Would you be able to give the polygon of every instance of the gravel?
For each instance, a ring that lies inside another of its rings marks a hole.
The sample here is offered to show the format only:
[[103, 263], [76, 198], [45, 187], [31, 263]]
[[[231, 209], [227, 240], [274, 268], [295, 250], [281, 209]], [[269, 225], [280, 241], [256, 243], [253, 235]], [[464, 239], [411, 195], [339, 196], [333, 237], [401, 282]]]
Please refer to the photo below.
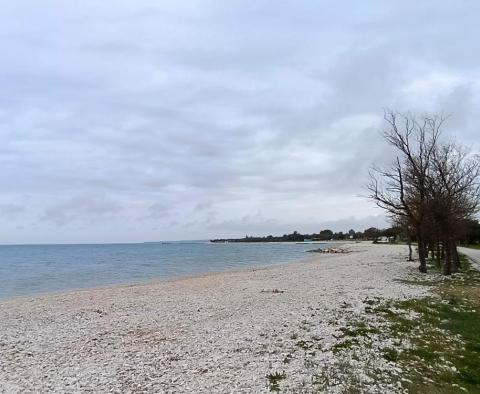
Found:
[[[407, 250], [405, 246], [377, 245], [361, 243], [347, 245], [352, 253], [315, 255], [308, 261], [266, 268], [216, 274], [136, 285], [96, 289], [0, 301], [0, 393], [37, 393], [42, 392], [81, 393], [269, 393], [277, 376], [281, 392], [304, 393], [316, 392], [315, 379], [321, 371], [340, 369], [341, 359], [329, 349], [338, 341], [339, 329], [348, 322], [364, 315], [364, 300], [368, 298], [403, 299], [422, 296], [429, 289], [402, 283], [395, 279], [408, 277], [415, 272], [416, 264], [406, 262]], [[354, 364], [355, 374], [371, 392], [401, 392], [397, 385], [372, 381], [363, 371], [371, 356], [363, 354]], [[395, 366], [381, 363], [374, 368], [395, 371]], [[330, 392], [341, 391], [345, 382], [334, 383]]]

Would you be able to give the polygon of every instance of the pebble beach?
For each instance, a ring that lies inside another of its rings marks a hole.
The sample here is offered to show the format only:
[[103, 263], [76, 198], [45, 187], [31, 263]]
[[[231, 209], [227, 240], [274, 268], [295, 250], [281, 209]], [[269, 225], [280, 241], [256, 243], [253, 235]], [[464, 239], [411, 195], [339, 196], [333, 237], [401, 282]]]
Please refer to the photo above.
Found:
[[[283, 265], [170, 280], [160, 280], [137, 285], [111, 287], [5, 300], [0, 300], [0, 393], [268, 393], [278, 389], [286, 393], [310, 393], [319, 392], [315, 382], [321, 371], [338, 368], [338, 357], [332, 350], [341, 328], [353, 319], [363, 317], [365, 300], [374, 298], [399, 300], [424, 296], [429, 288], [406, 284], [400, 280], [416, 275], [416, 263], [406, 262], [407, 247], [400, 245], [376, 245], [369, 243], [352, 243], [344, 246], [350, 253], [314, 254], [310, 260]], [[349, 367], [357, 369], [369, 392], [396, 392], [397, 388], [387, 382], [371, 382], [361, 369], [375, 357], [373, 353], [363, 355]], [[391, 366], [378, 360], [378, 368], [388, 370]], [[343, 392], [341, 382], [328, 392]]]

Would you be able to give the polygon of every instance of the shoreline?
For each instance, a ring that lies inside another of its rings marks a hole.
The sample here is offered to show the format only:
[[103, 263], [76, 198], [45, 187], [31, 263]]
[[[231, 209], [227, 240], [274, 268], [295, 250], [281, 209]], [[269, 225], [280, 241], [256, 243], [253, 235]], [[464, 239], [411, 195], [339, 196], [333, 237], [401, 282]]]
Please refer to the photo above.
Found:
[[398, 278], [407, 278], [416, 271], [416, 264], [404, 262], [406, 246], [395, 245], [351, 244], [352, 254], [313, 255], [307, 261], [188, 277], [98, 289], [88, 289], [59, 294], [0, 302], [0, 329], [3, 333], [0, 345], [0, 392], [77, 391], [125, 392], [132, 391], [173, 393], [178, 392], [217, 393], [232, 392], [247, 393], [252, 392], [269, 393], [267, 376], [277, 373], [287, 376], [282, 382], [282, 392], [297, 392], [304, 385], [309, 385], [318, 367], [332, 363], [336, 357], [332, 349], [342, 328], [362, 313], [365, 300], [377, 297], [389, 299], [408, 299], [424, 295], [428, 289], [400, 283]]
[[[207, 271], [183, 275], [167, 277], [158, 277], [142, 280], [138, 282], [131, 282], [117, 283], [88, 287], [84, 287], [65, 289], [28, 294], [4, 297], [0, 297], [0, 308], [3, 303], [16, 300], [23, 301], [31, 301], [37, 298], [48, 298], [58, 296], [65, 296], [71, 293], [78, 293], [99, 290], [113, 290], [118, 287], [128, 287], [160, 284], [164, 282], [172, 282], [181, 281], [185, 279], [193, 279], [230, 273], [236, 273], [261, 270], [268, 269], [273, 267], [286, 266], [292, 264], [299, 264], [311, 261], [313, 259], [317, 258], [316, 253], [306, 253], [310, 251], [305, 251], [305, 256], [293, 261], [289, 261], [276, 263], [272, 263], [265, 265], [254, 265], [249, 267], [235, 268], [216, 271]], [[289, 244], [292, 242], [278, 242], [278, 244]], [[354, 243], [345, 241], [341, 244], [352, 244]]]

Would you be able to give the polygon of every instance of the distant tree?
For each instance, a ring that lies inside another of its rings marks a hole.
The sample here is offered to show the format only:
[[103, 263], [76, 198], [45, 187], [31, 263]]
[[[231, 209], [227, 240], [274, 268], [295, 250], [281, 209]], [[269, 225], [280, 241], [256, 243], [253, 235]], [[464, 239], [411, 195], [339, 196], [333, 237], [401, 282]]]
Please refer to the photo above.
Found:
[[480, 243], [480, 224], [478, 220], [471, 219], [467, 219], [462, 222], [461, 226], [460, 235], [462, 243], [467, 244], [476, 244]]
[[377, 228], [373, 227], [367, 228], [369, 229], [364, 230], [364, 234], [365, 238], [372, 240], [375, 240], [380, 237], [381, 231]]
[[320, 240], [328, 240], [332, 239], [334, 234], [332, 230], [326, 229], [321, 231], [320, 230], [319, 236]]

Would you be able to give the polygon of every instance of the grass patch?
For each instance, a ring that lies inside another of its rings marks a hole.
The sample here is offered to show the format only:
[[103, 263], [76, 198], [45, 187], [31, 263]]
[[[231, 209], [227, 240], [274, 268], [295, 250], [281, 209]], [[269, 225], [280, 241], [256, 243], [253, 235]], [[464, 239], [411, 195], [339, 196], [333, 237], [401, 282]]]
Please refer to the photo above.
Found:
[[358, 345], [359, 344], [358, 340], [354, 339], [347, 339], [343, 341], [335, 344], [336, 345], [333, 345], [331, 349], [334, 354], [336, 354], [346, 349], [350, 349]]
[[461, 245], [468, 248], [476, 249], [480, 249], [480, 244], [476, 243], [478, 244], [473, 244]]
[[340, 330], [343, 334], [344, 336], [353, 337], [368, 337], [372, 334], [378, 334], [380, 331], [376, 328], [369, 327], [366, 323], [361, 321], [359, 321], [352, 323], [351, 326], [341, 328]]
[[325, 366], [312, 376], [312, 385], [317, 389], [313, 392], [324, 393], [332, 392], [332, 388], [343, 384], [343, 390], [340, 392], [347, 394], [357, 394], [366, 393], [365, 388], [361, 381], [358, 371], [353, 368], [350, 359], [343, 357], [339, 357], [334, 364]]
[[392, 348], [385, 348], [383, 351], [383, 358], [389, 361], [395, 362], [398, 361], [399, 355], [398, 351]]
[[[363, 338], [370, 340], [371, 335], [380, 333], [380, 330], [377, 328], [368, 326], [365, 322], [361, 321], [354, 321], [349, 323], [349, 326], [340, 328], [342, 334], [339, 338], [343, 340], [333, 345], [331, 349], [334, 354], [337, 354], [345, 350], [353, 348], [360, 345], [362, 337]], [[367, 308], [371, 308], [369, 305]]]
[[301, 340], [296, 343], [297, 346], [306, 351], [312, 349], [314, 346], [313, 342]]
[[419, 279], [398, 279], [397, 282], [409, 285], [434, 286], [440, 284], [440, 280], [434, 280], [436, 279], [431, 280]]
[[409, 342], [411, 346], [400, 352], [392, 348], [384, 349], [383, 356], [386, 360], [399, 363], [407, 373], [406, 378], [412, 383], [404, 383], [409, 393], [461, 393], [467, 391], [471, 393], [480, 393], [480, 273], [472, 270], [467, 260], [462, 256], [462, 272], [435, 284], [434, 297], [415, 299], [381, 305], [371, 309], [381, 315], [389, 322], [388, 334], [391, 338]]

